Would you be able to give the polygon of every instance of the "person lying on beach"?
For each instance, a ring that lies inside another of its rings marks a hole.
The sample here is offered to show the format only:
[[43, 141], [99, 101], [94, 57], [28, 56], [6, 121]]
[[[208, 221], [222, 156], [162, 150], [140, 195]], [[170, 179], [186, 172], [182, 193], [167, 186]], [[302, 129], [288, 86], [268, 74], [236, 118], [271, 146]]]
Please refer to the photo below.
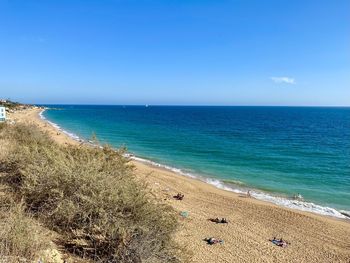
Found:
[[226, 218], [222, 218], [220, 222], [221, 223], [228, 223], [227, 219]]
[[208, 219], [212, 222], [219, 223], [228, 223], [227, 219], [225, 218], [220, 219], [218, 218], [214, 218], [216, 219], [210, 218], [212, 219]]
[[173, 197], [178, 200], [183, 200], [184, 196], [183, 194], [179, 193]]
[[270, 241], [274, 244], [276, 245], [284, 248], [287, 247], [288, 244], [291, 244], [281, 238], [279, 239], [278, 240], [275, 236], [273, 239], [269, 240]]
[[207, 244], [211, 245], [218, 244], [223, 244], [224, 242], [223, 240], [212, 237], [208, 238], [203, 239], [207, 242]]

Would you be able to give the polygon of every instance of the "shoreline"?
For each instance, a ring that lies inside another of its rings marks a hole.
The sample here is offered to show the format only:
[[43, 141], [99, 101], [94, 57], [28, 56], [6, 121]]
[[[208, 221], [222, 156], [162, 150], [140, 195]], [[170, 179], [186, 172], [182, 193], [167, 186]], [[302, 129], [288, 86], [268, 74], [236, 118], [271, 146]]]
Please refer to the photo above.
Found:
[[[275, 262], [279, 261], [292, 262], [350, 262], [350, 230], [348, 220], [282, 207], [268, 202], [246, 197], [241, 194], [223, 190], [202, 181], [184, 176], [171, 171], [133, 160], [136, 177], [147, 182], [152, 195], [166, 204], [172, 206], [177, 212], [185, 211], [189, 213], [188, 218], [184, 218], [179, 215], [180, 227], [176, 239], [180, 244], [184, 244], [193, 254], [193, 262]], [[78, 145], [82, 143], [74, 140], [64, 133], [40, 118], [39, 109], [15, 113], [11, 115], [18, 122], [30, 123], [36, 125], [51, 136], [55, 141], [61, 144], [73, 144]], [[292, 244], [286, 249], [282, 249], [271, 244], [268, 239], [275, 236], [282, 237]], [[207, 246], [203, 240], [207, 236], [212, 236], [224, 239], [226, 244], [215, 246]], [[225, 217], [231, 222], [227, 225], [214, 224], [207, 219], [217, 217]], [[174, 200], [172, 196], [179, 192], [186, 194], [183, 201]]]
[[[229, 184], [217, 178], [201, 176], [182, 171], [182, 169], [162, 164], [149, 159], [129, 153], [126, 156], [136, 162], [148, 165], [156, 169], [161, 169], [172, 172], [177, 175], [188, 177], [195, 180], [206, 183], [222, 190], [237, 194], [244, 195], [249, 190], [252, 197], [257, 200], [274, 204], [284, 208], [313, 213], [324, 216], [328, 216], [340, 219], [350, 220], [350, 211], [341, 210], [308, 201], [291, 199], [286, 196], [282, 196], [272, 193], [265, 192], [256, 188], [252, 188], [248, 186], [244, 187], [239, 187], [239, 185], [235, 185], [233, 182]], [[84, 143], [89, 145], [93, 145], [91, 143], [73, 133], [67, 131], [58, 124], [47, 119], [43, 114], [49, 108], [45, 108], [38, 113], [40, 119], [48, 123], [56, 129], [63, 133], [71, 139], [80, 143]]]

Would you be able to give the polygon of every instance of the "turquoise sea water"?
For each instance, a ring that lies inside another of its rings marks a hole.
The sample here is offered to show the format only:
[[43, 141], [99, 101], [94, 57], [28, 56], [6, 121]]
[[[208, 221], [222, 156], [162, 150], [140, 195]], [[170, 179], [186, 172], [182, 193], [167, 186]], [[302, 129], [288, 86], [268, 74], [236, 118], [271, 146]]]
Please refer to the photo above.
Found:
[[[127, 146], [129, 151], [137, 156], [161, 164], [180, 169], [182, 173], [196, 176], [217, 186], [233, 190], [251, 188], [257, 189], [254, 193], [258, 198], [294, 208], [328, 214], [335, 212], [324, 207], [330, 207], [339, 210], [350, 210], [350, 108], [282, 107], [194, 107], [172, 106], [95, 106], [49, 105], [53, 109], [44, 111], [43, 116], [63, 129], [84, 139], [89, 139], [94, 132], [100, 141], [116, 147]], [[300, 192], [306, 202], [291, 201], [286, 198]]]

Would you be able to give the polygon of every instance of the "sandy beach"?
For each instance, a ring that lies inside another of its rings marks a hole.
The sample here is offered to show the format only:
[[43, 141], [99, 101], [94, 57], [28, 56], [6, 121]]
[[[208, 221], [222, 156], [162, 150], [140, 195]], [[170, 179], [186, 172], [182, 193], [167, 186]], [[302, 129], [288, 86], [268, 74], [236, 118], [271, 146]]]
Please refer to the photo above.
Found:
[[[178, 211], [181, 226], [177, 234], [176, 239], [189, 250], [192, 255], [192, 262], [328, 262], [350, 262], [350, 221], [333, 218], [284, 208], [237, 194], [219, 189], [206, 183], [177, 174], [173, 172], [139, 162], [133, 161], [137, 177], [146, 180], [154, 196], [162, 202], [168, 203]], [[9, 118], [17, 122], [32, 123], [51, 135], [54, 140], [61, 144], [80, 144], [39, 117], [40, 109], [31, 109], [9, 114]], [[273, 244], [268, 240], [274, 237], [281, 237], [291, 243], [288, 247], [282, 248]], [[202, 240], [207, 237], [216, 237], [224, 240], [224, 244], [208, 245]], [[230, 222], [227, 224], [217, 224], [208, 220], [208, 218], [225, 217]], [[171, 197], [180, 191], [185, 197], [181, 202]], [[188, 217], [184, 218], [180, 214], [181, 210], [188, 212]]]

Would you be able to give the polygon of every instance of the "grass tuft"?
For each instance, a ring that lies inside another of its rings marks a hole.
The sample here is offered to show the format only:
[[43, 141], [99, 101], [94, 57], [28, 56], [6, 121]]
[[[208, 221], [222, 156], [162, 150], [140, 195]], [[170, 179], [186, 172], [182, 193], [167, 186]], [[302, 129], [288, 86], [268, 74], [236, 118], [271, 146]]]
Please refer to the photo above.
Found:
[[52, 141], [48, 135], [43, 133], [37, 127], [18, 124], [14, 126], [0, 125], [0, 140], [11, 141], [11, 149], [1, 161], [0, 167], [6, 174], [6, 182], [18, 199], [23, 199], [25, 211], [31, 214], [50, 229], [59, 232], [64, 238], [62, 242], [67, 251], [95, 261], [108, 262], [180, 262], [184, 258], [182, 249], [173, 242], [173, 237], [178, 225], [174, 210], [169, 206], [157, 203], [150, 195], [145, 185], [135, 180], [133, 173], [133, 168], [128, 159], [123, 156], [124, 150], [115, 151], [107, 146], [102, 149], [85, 146], [61, 146]]
[[25, 206], [21, 203], [16, 203], [12, 200], [3, 198], [0, 201], [1, 205], [0, 210], [0, 258], [6, 262], [18, 262], [21, 260], [37, 260], [41, 252], [50, 248], [50, 237], [48, 233], [44, 228], [40, 226], [38, 222], [25, 212]]

